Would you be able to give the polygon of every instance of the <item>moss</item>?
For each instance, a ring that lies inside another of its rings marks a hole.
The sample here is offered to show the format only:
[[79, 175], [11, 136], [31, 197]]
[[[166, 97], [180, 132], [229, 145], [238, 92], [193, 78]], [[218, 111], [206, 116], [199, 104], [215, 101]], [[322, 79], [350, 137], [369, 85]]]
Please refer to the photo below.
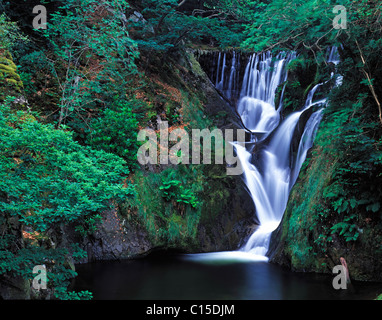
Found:
[[[331, 151], [335, 147], [327, 143], [327, 134], [334, 134], [329, 131], [318, 135], [315, 146], [301, 173], [297, 182], [292, 190], [280, 232], [280, 244], [273, 260], [278, 263], [285, 264], [295, 271], [318, 272], [322, 273], [331, 272], [332, 268], [340, 263], [340, 257], [344, 257], [347, 261], [352, 279], [358, 280], [368, 280], [381, 281], [380, 265], [380, 259], [382, 252], [382, 230], [376, 219], [375, 220], [364, 218], [363, 221], [371, 221], [365, 223], [361, 221], [364, 214], [360, 208], [356, 214], [363, 225], [358, 240], [354, 242], [345, 242], [338, 234], [333, 234], [331, 228], [341, 219], [340, 215], [331, 209], [332, 203], [325, 197], [324, 190], [334, 183], [339, 164]], [[337, 130], [334, 126], [333, 130]]]
[[9, 68], [10, 72], [12, 70], [16, 70], [17, 68], [17, 67], [12, 60], [8, 59], [4, 57], [0, 57], [0, 64], [5, 68]]
[[206, 75], [204, 71], [197, 60], [196, 61], [195, 55], [189, 52], [187, 54], [189, 62], [190, 62], [190, 70], [196, 75], [200, 77], [205, 77]]
[[11, 84], [14, 88], [15, 86], [15, 90], [18, 92], [21, 92], [22, 84], [22, 83], [17, 81], [13, 79], [5, 79], [5, 81], [9, 84]]
[[[286, 115], [301, 108], [304, 104], [306, 100], [308, 94], [311, 88], [318, 83], [317, 75], [319, 72], [319, 68], [316, 63], [310, 60], [306, 59], [303, 56], [298, 58], [291, 61], [288, 65], [288, 80], [286, 84], [284, 95], [284, 107]], [[279, 102], [282, 90], [285, 84], [281, 84], [278, 90], [276, 98], [276, 106]]]
[[327, 263], [329, 263], [322, 253], [327, 248], [321, 248], [317, 242], [323, 230], [320, 224], [320, 217], [319, 212], [322, 206], [322, 192], [328, 184], [333, 173], [337, 168], [330, 158], [320, 146], [316, 146], [313, 151], [311, 158], [308, 158], [296, 184], [292, 190], [289, 201], [287, 206], [281, 231], [281, 239], [283, 250], [284, 259], [290, 262], [291, 268], [298, 271], [308, 271], [325, 272]]
[[[177, 166], [157, 173], [140, 171], [135, 172], [132, 178], [134, 181], [136, 193], [136, 198], [130, 202], [131, 206], [135, 208], [134, 212], [138, 214], [138, 220], [144, 225], [150, 240], [156, 246], [161, 246], [183, 248], [186, 250], [196, 245], [197, 228], [200, 220], [200, 208], [193, 208], [189, 205], [180, 203], [173, 199], [167, 200], [160, 188], [164, 180], [173, 179], [179, 180], [185, 188], [189, 187], [193, 188], [201, 182], [197, 182], [203, 178], [200, 172], [194, 173], [190, 167], [182, 166]], [[193, 181], [192, 185], [189, 181]]]
[[3, 100], [6, 96], [15, 94], [16, 93], [21, 93], [23, 89], [23, 83], [17, 71], [17, 67], [13, 61], [11, 56], [9, 52], [3, 51], [0, 56], [0, 83], [3, 87], [0, 93], [0, 99]]

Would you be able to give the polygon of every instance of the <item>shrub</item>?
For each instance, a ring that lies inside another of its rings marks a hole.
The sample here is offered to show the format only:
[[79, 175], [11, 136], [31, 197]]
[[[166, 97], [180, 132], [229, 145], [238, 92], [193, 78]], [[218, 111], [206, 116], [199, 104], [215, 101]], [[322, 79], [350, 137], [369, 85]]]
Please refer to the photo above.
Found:
[[[5, 103], [0, 105], [0, 228], [3, 234], [0, 243], [0, 275], [17, 276], [30, 279], [32, 266], [46, 264], [53, 278], [48, 279], [52, 288], [57, 288], [57, 298], [74, 299], [90, 298], [88, 293], [75, 294], [65, 291], [70, 279], [76, 276], [75, 272], [66, 266], [69, 253], [65, 248], [49, 248], [51, 236], [62, 236], [61, 229], [63, 225], [71, 225], [83, 235], [93, 232], [100, 212], [109, 208], [113, 202], [125, 199], [132, 194], [133, 188], [128, 185], [123, 186], [121, 182], [129, 173], [124, 160], [115, 155], [83, 146], [74, 141], [72, 133], [54, 129], [53, 125], [41, 124], [30, 115], [21, 111], [13, 112], [10, 106], [12, 100], [7, 99]], [[22, 227], [27, 229], [34, 241], [22, 241], [9, 226], [16, 219], [20, 235]], [[73, 251], [73, 258], [83, 258], [83, 253], [77, 249]]]
[[137, 142], [138, 126], [137, 115], [132, 111], [135, 106], [135, 101], [128, 101], [126, 102], [119, 102], [111, 108], [104, 110], [103, 114], [97, 119], [93, 120], [90, 125], [91, 131], [87, 139], [89, 144], [96, 149], [115, 154], [124, 159], [125, 159], [128, 164], [129, 168], [135, 167], [137, 163], [137, 158], [138, 146]]

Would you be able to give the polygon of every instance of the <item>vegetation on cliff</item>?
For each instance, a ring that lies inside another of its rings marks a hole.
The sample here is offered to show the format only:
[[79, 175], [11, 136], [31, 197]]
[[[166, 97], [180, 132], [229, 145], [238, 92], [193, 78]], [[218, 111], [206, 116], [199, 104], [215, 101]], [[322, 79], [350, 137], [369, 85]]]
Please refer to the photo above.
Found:
[[[72, 264], [87, 257], [81, 245], [86, 237], [91, 241], [92, 235], [102, 222], [102, 212], [112, 207], [118, 207], [121, 220], [139, 224], [145, 228], [153, 246], [191, 247], [196, 245], [200, 220], [205, 226], [224, 209], [228, 198], [226, 189], [233, 182], [224, 173], [224, 166], [154, 166], [150, 168], [139, 167], [137, 162], [138, 130], [148, 127], [157, 130], [158, 120], [168, 121], [171, 130], [178, 128], [213, 128], [215, 119], [205, 116], [204, 105], [208, 102], [198, 79], [203, 76], [197, 68], [197, 61], [185, 51], [191, 43], [226, 46], [235, 43], [235, 28], [226, 23], [231, 19], [221, 6], [217, 9], [199, 8], [197, 14], [175, 1], [81, 1], [70, 0], [61, 2], [47, 1], [49, 12], [47, 29], [32, 29], [30, 16], [34, 5], [23, 1], [0, 2], [0, 6], [4, 11], [0, 20], [0, 71], [2, 87], [0, 95], [1, 170], [0, 201], [1, 222], [0, 273], [2, 284], [13, 283], [26, 297], [72, 299], [87, 299], [92, 296], [89, 292], [78, 293], [67, 291], [71, 279], [77, 275]], [[42, 294], [30, 288], [34, 277], [32, 270], [35, 265], [46, 265], [48, 272], [48, 291]]]
[[[237, 182], [225, 174], [224, 166], [211, 165], [193, 166], [138, 166], [136, 159], [138, 147], [137, 134], [140, 129], [151, 128], [157, 132], [160, 120], [169, 122], [170, 129], [214, 128], [226, 124], [227, 113], [220, 108], [214, 116], [206, 114], [207, 104], [215, 98], [207, 97], [208, 82], [191, 52], [195, 49], [227, 50], [233, 48], [250, 51], [281, 50], [296, 50], [300, 56], [289, 65], [290, 77], [285, 90], [286, 108], [290, 112], [301, 104], [310, 88], [335, 67], [326, 63], [324, 58], [332, 46], [338, 46], [342, 61], [335, 71], [343, 76], [343, 84], [332, 91], [315, 146], [293, 191], [284, 221], [275, 260], [299, 270], [326, 271], [343, 256], [349, 261], [350, 273], [360, 279], [381, 279], [382, 237], [381, 207], [382, 123], [381, 6], [378, 1], [363, 0], [357, 1], [343, 0], [340, 4], [347, 8], [347, 29], [333, 28], [333, 7], [339, 3], [332, 1], [296, 0], [248, 1], [102, 0], [45, 1], [49, 12], [47, 29], [33, 30], [31, 20], [34, 2], [20, 1], [0, 2], [0, 75], [0, 269], [1, 285], [17, 277], [25, 282], [22, 290], [31, 285], [33, 265], [46, 265], [50, 275], [48, 286], [56, 299], [88, 299], [92, 294], [68, 292], [69, 281], [76, 275], [72, 261], [84, 259], [87, 254], [79, 245], [84, 237], [90, 237], [102, 219], [102, 211], [117, 206], [122, 220], [143, 225], [153, 246], [182, 247], [200, 247], [198, 235], [202, 227], [208, 231], [217, 217], [230, 207], [229, 190]], [[62, 230], [71, 225], [75, 236], [69, 240]], [[231, 232], [233, 223], [228, 223]]]
[[[338, 45], [341, 59], [336, 71], [343, 76], [342, 84], [331, 92], [323, 121], [318, 134], [314, 149], [292, 193], [282, 229], [280, 250], [274, 259], [289, 265], [297, 270], [328, 272], [339, 262], [339, 257], [346, 257], [351, 275], [356, 279], [381, 280], [380, 276], [382, 247], [381, 184], [382, 154], [382, 125], [380, 99], [382, 95], [381, 86], [382, 69], [380, 64], [381, 40], [381, 4], [375, 1], [345, 1], [341, 3], [348, 11], [346, 29], [335, 29], [331, 27], [333, 3], [327, 0], [314, 11], [314, 2], [294, 3], [293, 7], [288, 3], [274, 1], [272, 6], [264, 8], [263, 16], [267, 26], [280, 32], [270, 34], [265, 28], [250, 29], [247, 44], [256, 43], [256, 48], [279, 47], [277, 48], [302, 49], [307, 51], [303, 68], [308, 71], [311, 63], [321, 66], [322, 56], [327, 54], [328, 46]], [[273, 14], [282, 7], [285, 13], [294, 12], [293, 20], [288, 13], [279, 19]], [[323, 74], [324, 68], [318, 68], [318, 75]]]

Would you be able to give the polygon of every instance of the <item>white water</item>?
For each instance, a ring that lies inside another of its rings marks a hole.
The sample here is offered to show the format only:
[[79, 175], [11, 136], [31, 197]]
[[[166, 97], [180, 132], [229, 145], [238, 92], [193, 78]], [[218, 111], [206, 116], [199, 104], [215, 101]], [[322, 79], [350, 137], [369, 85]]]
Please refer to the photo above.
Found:
[[[308, 94], [305, 104], [300, 110], [291, 114], [285, 119], [281, 118], [285, 85], [282, 91], [279, 107], [275, 106], [276, 89], [287, 80], [287, 64], [296, 57], [294, 53], [281, 53], [274, 60], [268, 51], [260, 55], [254, 54], [250, 59], [246, 67], [240, 98], [237, 106], [237, 110], [246, 128], [254, 133], [253, 141], [250, 141], [249, 145], [258, 144], [256, 133], [261, 133], [261, 149], [253, 151], [235, 143], [237, 154], [243, 167], [245, 181], [255, 206], [259, 226], [246, 243], [239, 251], [197, 255], [192, 255], [188, 258], [200, 261], [232, 260], [269, 261], [267, 256], [272, 233], [277, 229], [281, 222], [286, 208], [290, 192], [298, 177], [308, 151], [313, 145], [316, 134], [323, 115], [323, 111], [328, 99], [315, 99], [315, 95], [325, 83], [316, 85]], [[218, 89], [223, 90], [225, 84], [224, 74], [227, 67], [226, 55], [219, 55], [216, 85]], [[339, 61], [337, 49], [332, 49], [328, 54], [328, 61], [337, 65]], [[236, 66], [236, 55], [233, 56], [228, 88], [232, 88], [232, 83]], [[298, 150], [292, 150], [292, 143], [294, 139], [299, 139]], [[336, 85], [341, 85], [343, 79], [339, 76], [336, 80]], [[311, 116], [307, 119], [302, 116], [306, 113]], [[254, 165], [252, 152], [257, 159]], [[301, 132], [297, 136], [296, 132]]]
[[241, 116], [244, 126], [253, 132], [270, 132], [276, 128], [280, 121], [280, 114], [281, 108], [275, 108], [275, 100], [276, 90], [280, 84], [286, 81], [287, 77], [286, 66], [291, 60], [295, 58], [295, 54], [279, 54], [274, 62], [269, 52], [259, 55], [255, 54], [251, 57], [246, 69], [241, 94], [241, 98], [236, 109]]
[[219, 90], [229, 99], [233, 98], [233, 92], [236, 88], [236, 84], [238, 75], [238, 65], [239, 67], [238, 54], [235, 52], [233, 52], [232, 60], [230, 62], [230, 67], [227, 63], [227, 53], [219, 53], [218, 58], [218, 62], [217, 66], [216, 75], [215, 87]]
[[[267, 258], [272, 233], [277, 229], [283, 217], [287, 204], [290, 192], [297, 179], [308, 152], [313, 145], [327, 99], [315, 100], [315, 95], [323, 84], [318, 84], [309, 92], [305, 104], [301, 110], [290, 115], [284, 120], [280, 120], [281, 105], [277, 111], [274, 102], [277, 87], [287, 80], [287, 73], [285, 69], [287, 63], [295, 57], [292, 53], [284, 57], [278, 56], [274, 63], [269, 53], [261, 57], [254, 55], [248, 64], [244, 80], [241, 100], [238, 105], [238, 111], [246, 127], [253, 132], [265, 132], [270, 138], [260, 151], [256, 152], [257, 161], [255, 166], [251, 161], [253, 155], [244, 147], [236, 145], [238, 156], [243, 166], [245, 181], [255, 205], [259, 226], [242, 248], [241, 251], [253, 254], [263, 260]], [[299, 144], [297, 152], [291, 153], [292, 143], [295, 136], [297, 126], [301, 126], [302, 116], [305, 112], [309, 112], [313, 107], [321, 108], [311, 114], [305, 125]], [[338, 53], [334, 49], [330, 52], [328, 62], [338, 63]], [[339, 80], [336, 85], [340, 85]]]

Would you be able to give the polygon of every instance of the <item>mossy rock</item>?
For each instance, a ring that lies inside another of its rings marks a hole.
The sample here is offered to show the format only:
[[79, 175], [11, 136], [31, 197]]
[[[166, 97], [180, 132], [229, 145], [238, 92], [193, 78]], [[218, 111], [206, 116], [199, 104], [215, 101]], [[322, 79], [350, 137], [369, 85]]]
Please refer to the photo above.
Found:
[[0, 100], [4, 100], [6, 96], [12, 95], [23, 92], [23, 83], [17, 71], [17, 67], [13, 61], [11, 54], [7, 51], [0, 51], [0, 82], [2, 89], [0, 92]]

